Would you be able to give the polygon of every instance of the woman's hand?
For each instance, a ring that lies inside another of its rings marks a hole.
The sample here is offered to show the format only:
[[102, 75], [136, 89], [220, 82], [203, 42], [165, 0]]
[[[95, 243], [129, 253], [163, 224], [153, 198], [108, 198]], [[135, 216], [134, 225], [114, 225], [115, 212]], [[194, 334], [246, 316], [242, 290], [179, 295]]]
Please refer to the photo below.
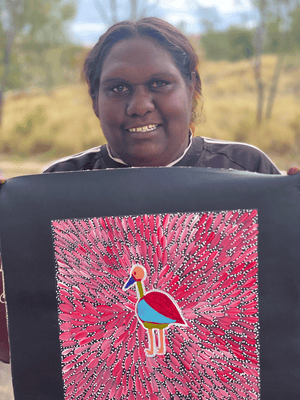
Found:
[[4, 183], [5, 183], [6, 180], [2, 174], [0, 170], [0, 185]]
[[287, 175], [294, 175], [300, 172], [300, 168], [298, 167], [293, 167], [288, 170]]

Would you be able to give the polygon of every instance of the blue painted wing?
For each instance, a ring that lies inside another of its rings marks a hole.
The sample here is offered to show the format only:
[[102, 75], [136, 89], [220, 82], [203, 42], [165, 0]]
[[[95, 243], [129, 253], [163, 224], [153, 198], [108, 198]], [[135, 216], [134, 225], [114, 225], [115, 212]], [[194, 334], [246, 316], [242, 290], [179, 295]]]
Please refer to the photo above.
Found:
[[177, 321], [173, 319], [171, 319], [163, 315], [156, 311], [150, 306], [148, 305], [144, 299], [141, 299], [138, 304], [137, 307], [137, 311], [138, 315], [141, 320], [141, 321], [146, 322], [159, 323], [157, 324], [163, 323], [161, 324], [168, 323], [173, 323]]

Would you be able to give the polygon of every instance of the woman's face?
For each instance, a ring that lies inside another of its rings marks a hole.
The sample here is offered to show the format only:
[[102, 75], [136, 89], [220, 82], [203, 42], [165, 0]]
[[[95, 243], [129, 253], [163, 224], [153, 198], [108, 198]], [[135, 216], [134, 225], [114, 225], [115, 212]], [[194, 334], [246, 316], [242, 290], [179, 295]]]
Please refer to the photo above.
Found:
[[104, 61], [101, 74], [98, 101], [99, 116], [103, 132], [113, 155], [120, 158], [130, 166], [163, 166], [167, 165], [181, 156], [188, 144], [188, 135], [191, 116], [194, 91], [194, 84], [192, 80], [187, 82], [181, 74], [169, 52], [150, 38], [139, 37], [120, 41], [114, 45]]

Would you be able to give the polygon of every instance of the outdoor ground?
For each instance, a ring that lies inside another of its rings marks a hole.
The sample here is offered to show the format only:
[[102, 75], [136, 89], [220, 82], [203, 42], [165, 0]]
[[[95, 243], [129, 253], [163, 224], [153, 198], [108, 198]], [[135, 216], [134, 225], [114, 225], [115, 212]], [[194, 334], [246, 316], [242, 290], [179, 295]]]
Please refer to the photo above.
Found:
[[17, 176], [34, 174], [41, 173], [44, 168], [47, 164], [42, 162], [36, 161], [31, 161], [19, 160], [12, 158], [6, 158], [1, 157], [0, 160], [0, 174], [7, 179]]
[[[250, 143], [264, 150], [282, 171], [287, 171], [290, 167], [300, 165], [300, 115], [299, 111], [300, 97], [299, 83], [300, 71], [299, 59], [288, 60], [283, 70], [271, 120], [265, 122], [258, 128], [255, 121], [256, 103], [256, 92], [252, 61], [244, 60], [235, 63], [202, 61], [200, 70], [203, 86], [203, 95], [204, 107], [200, 122], [196, 127], [195, 134], [219, 139]], [[93, 113], [85, 84], [55, 88], [51, 93], [11, 93], [6, 96], [0, 144], [0, 174], [7, 179], [17, 176], [41, 173], [44, 168], [54, 159], [82, 151], [91, 147], [103, 144], [105, 139], [99, 126], [99, 122]], [[10, 366], [0, 362], [0, 400], [13, 400], [10, 370]], [[266, 85], [266, 91], [270, 87], [276, 56], [267, 55], [263, 57], [263, 79]]]
[[11, 373], [10, 365], [0, 362], [0, 399], [3, 400], [14, 400], [13, 392], [12, 388]]

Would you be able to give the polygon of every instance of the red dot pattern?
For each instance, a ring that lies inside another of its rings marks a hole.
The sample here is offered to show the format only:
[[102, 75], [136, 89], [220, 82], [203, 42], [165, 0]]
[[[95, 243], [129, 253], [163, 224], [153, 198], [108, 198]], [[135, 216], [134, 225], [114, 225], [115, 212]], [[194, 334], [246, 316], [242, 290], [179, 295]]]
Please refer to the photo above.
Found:
[[[52, 223], [55, 250], [58, 308], [65, 400], [132, 399], [175, 399], [259, 399], [260, 384], [259, 369], [258, 269], [257, 242], [258, 230], [256, 210], [235, 210], [218, 212], [110, 217], [76, 220], [59, 220]], [[145, 357], [145, 350], [148, 346], [148, 336], [135, 315], [136, 294], [134, 287], [125, 292], [121, 289], [129, 277], [132, 264], [142, 264], [148, 273], [144, 283], [146, 291], [156, 289], [164, 291], [174, 298], [188, 326], [171, 325], [166, 331], [166, 352], [165, 356]]]

